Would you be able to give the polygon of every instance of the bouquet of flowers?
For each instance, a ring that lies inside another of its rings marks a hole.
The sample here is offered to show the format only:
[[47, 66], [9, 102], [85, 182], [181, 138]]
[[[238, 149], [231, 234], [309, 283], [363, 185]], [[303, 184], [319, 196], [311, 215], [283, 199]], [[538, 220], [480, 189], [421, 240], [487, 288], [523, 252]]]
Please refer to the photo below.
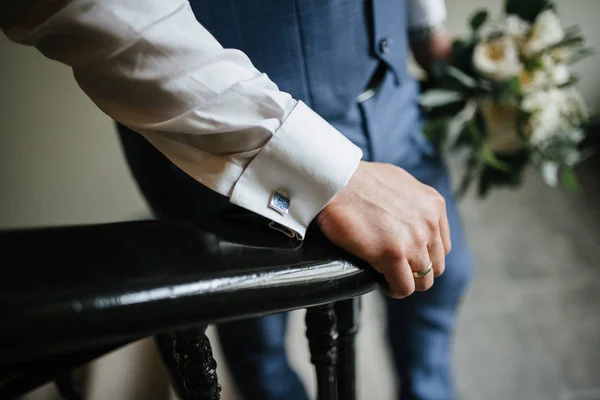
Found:
[[468, 39], [454, 41], [452, 59], [435, 65], [430, 76], [435, 85], [422, 93], [421, 106], [429, 117], [423, 131], [432, 142], [444, 151], [461, 150], [467, 153], [466, 171], [459, 189], [459, 194], [464, 194], [473, 182], [477, 182], [480, 196], [484, 196], [491, 188], [500, 185], [519, 186], [525, 168], [531, 164], [539, 167], [545, 180], [549, 185], [576, 188], [577, 181], [572, 167], [584, 156], [580, 145], [585, 136], [582, 126], [589, 119], [586, 107], [580, 94], [575, 87], [576, 79], [569, 70], [569, 65], [590, 54], [578, 27], [564, 28], [556, 13], [554, 5], [550, 0], [505, 0], [505, 16], [498, 20], [491, 20], [485, 10], [474, 13], [470, 20], [472, 34]]

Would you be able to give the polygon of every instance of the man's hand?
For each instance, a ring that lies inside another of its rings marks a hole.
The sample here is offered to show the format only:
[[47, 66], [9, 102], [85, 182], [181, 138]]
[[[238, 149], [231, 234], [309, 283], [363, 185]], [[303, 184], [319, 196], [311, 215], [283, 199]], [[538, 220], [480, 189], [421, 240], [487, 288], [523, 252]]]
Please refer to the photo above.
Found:
[[452, 48], [454, 40], [453, 36], [444, 31], [434, 33], [427, 37], [420, 40], [411, 40], [410, 45], [414, 58], [417, 62], [426, 72], [430, 73], [434, 62], [438, 60], [450, 60], [452, 55]]
[[[427, 290], [433, 285], [434, 277], [443, 273], [445, 266], [445, 255], [450, 251], [451, 242], [444, 198], [434, 189], [419, 182], [403, 169], [387, 164], [361, 162], [346, 188], [341, 191], [317, 217], [318, 224], [325, 235], [333, 242], [347, 251], [367, 262], [384, 276], [389, 286], [389, 295], [398, 298], [407, 297], [416, 290], [421, 291]], [[421, 278], [414, 278], [413, 272], [426, 270], [432, 262], [434, 271]]]

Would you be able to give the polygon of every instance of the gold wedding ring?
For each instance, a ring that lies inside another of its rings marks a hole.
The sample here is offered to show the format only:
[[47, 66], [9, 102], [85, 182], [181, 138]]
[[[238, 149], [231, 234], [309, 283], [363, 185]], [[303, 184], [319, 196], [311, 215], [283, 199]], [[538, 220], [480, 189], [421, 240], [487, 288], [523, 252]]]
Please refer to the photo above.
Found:
[[413, 272], [413, 277], [416, 278], [422, 278], [429, 274], [432, 270], [432, 263], [430, 263], [428, 267], [424, 269], [419, 271]]

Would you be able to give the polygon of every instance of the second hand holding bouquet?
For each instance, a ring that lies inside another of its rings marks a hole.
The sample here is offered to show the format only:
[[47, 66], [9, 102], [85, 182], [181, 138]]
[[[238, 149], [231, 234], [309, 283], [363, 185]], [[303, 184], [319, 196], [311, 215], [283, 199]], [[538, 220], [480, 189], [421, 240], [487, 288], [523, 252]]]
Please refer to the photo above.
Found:
[[477, 180], [479, 193], [482, 197], [495, 185], [519, 185], [525, 168], [530, 164], [538, 165], [547, 184], [555, 186], [562, 182], [565, 186], [573, 188], [578, 184], [572, 168], [582, 157], [579, 146], [584, 137], [582, 126], [589, 118], [582, 97], [575, 87], [576, 79], [570, 74], [569, 65], [590, 54], [578, 27], [564, 29], [551, 2], [546, 0], [506, 0], [505, 15], [500, 21], [489, 21], [487, 11], [478, 11], [471, 18], [472, 37], [467, 40], [458, 40], [454, 43], [452, 61], [435, 64], [431, 74], [436, 85], [422, 94], [421, 104], [429, 118], [423, 131], [434, 144], [445, 150], [465, 149], [468, 154], [465, 173], [458, 194], [464, 194], [473, 182]]

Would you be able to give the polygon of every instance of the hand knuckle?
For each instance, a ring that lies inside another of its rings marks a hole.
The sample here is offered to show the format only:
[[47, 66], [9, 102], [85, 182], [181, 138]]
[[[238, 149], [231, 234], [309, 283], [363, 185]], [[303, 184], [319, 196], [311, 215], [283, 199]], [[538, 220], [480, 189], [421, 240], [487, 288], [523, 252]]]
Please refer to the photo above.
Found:
[[427, 238], [428, 234], [424, 232], [420, 231], [418, 231], [413, 234], [413, 242], [415, 246], [419, 249], [423, 247], [427, 246], [428, 242]]
[[385, 258], [393, 262], [395, 262], [403, 259], [404, 257], [404, 250], [402, 246], [400, 244], [396, 243], [389, 243], [383, 246], [383, 254]]
[[444, 212], [446, 208], [446, 203], [445, 199], [441, 196], [434, 196], [433, 199], [433, 206], [438, 213]]
[[438, 195], [439, 195], [439, 193], [436, 189], [431, 186], [427, 185], [426, 188], [428, 194], [433, 196]]
[[425, 225], [429, 233], [430, 232], [437, 232], [439, 229], [439, 224], [438, 219], [432, 216], [428, 216], [425, 220]]
[[444, 205], [445, 207], [446, 202], [445, 198], [435, 189], [431, 187], [429, 187], [429, 193], [434, 203], [438, 205]]
[[446, 204], [446, 200], [440, 193], [436, 191], [436, 195], [435, 197], [437, 202], [444, 205]]

